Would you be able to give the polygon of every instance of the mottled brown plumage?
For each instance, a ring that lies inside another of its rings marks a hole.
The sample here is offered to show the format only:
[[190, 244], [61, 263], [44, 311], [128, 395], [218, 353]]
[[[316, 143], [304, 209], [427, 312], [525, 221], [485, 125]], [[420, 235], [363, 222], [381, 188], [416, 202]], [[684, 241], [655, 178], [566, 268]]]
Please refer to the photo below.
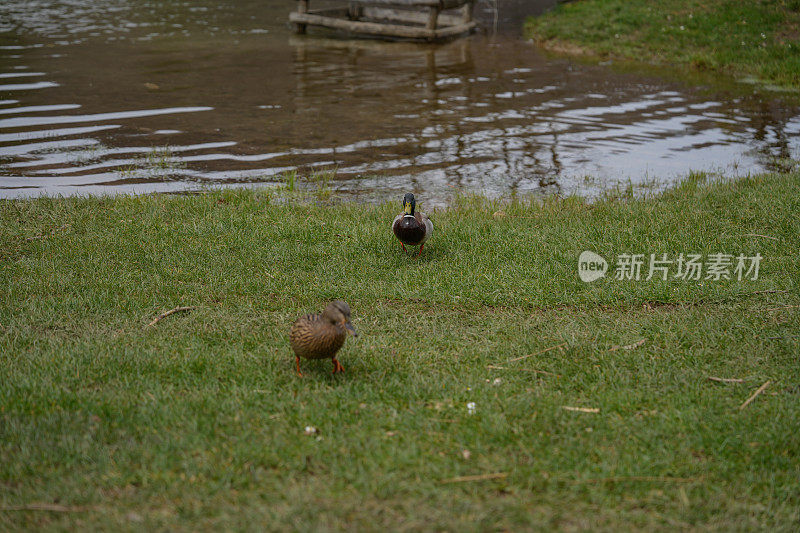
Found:
[[350, 321], [351, 312], [347, 303], [340, 300], [329, 303], [322, 313], [303, 315], [296, 320], [290, 332], [290, 344], [296, 356], [297, 373], [302, 376], [299, 366], [300, 357], [308, 359], [316, 359], [331, 358], [334, 366], [333, 373], [344, 372], [343, 368], [336, 358], [336, 354], [345, 342], [348, 330], [357, 335]]

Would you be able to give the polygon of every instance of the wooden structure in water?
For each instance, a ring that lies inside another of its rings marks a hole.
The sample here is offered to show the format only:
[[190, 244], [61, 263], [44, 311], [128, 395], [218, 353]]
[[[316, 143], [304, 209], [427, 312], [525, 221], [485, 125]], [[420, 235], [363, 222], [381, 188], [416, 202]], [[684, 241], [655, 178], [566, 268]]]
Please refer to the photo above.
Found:
[[289, 19], [294, 25], [297, 33], [305, 33], [307, 26], [318, 26], [341, 30], [360, 35], [393, 39], [410, 39], [430, 41], [440, 41], [456, 37], [470, 32], [476, 25], [473, 19], [474, 0], [350, 0], [347, 6], [337, 8], [309, 9], [309, 0], [298, 0], [298, 8], [296, 12], [291, 13]]

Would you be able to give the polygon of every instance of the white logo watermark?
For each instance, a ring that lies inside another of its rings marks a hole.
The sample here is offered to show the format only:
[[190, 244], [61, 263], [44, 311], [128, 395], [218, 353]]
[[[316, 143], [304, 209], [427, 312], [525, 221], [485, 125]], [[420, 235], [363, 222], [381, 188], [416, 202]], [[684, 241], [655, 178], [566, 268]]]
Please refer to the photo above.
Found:
[[[762, 257], [759, 252], [754, 256], [736, 255], [719, 252], [704, 256], [700, 254], [681, 254], [670, 256], [666, 254], [649, 254], [649, 260], [647, 254], [618, 254], [613, 271], [614, 278], [618, 280], [642, 280], [660, 279], [665, 281], [669, 279], [692, 280], [710, 280], [714, 281], [736, 279], [740, 281], [744, 279], [757, 280]], [[583, 251], [578, 258], [578, 272], [581, 280], [588, 283], [605, 276], [610, 264], [600, 255], [591, 251]]]
[[579, 266], [579, 276], [581, 280], [588, 283], [600, 278], [603, 277], [608, 269], [608, 263], [603, 257], [591, 251], [585, 251], [580, 254], [578, 262]]

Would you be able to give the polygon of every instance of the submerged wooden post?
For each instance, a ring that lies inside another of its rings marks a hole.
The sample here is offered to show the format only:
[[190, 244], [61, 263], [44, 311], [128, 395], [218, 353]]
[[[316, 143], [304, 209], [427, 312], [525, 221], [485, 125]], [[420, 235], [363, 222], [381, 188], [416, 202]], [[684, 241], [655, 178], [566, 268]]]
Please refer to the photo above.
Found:
[[437, 28], [437, 23], [440, 10], [440, 6], [431, 6], [429, 9], [429, 17], [427, 22], [426, 29], [434, 32]]
[[350, 2], [348, 6], [348, 15], [351, 20], [358, 20], [362, 17], [363, 13], [363, 7], [355, 2]]
[[[298, 0], [297, 8], [297, 12], [305, 15], [308, 11], [308, 0]], [[295, 33], [302, 34], [306, 33], [306, 24], [302, 23], [294, 23]]]
[[466, 24], [466, 23], [470, 23], [473, 19], [473, 12], [475, 4], [473, 0], [469, 0], [462, 8], [462, 22]]

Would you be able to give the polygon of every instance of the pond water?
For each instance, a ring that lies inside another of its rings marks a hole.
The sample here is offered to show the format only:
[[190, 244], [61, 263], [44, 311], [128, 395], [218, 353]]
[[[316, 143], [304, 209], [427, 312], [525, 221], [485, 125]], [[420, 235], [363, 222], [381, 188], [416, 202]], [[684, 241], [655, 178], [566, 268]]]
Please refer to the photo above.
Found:
[[412, 189], [434, 204], [446, 203], [455, 191], [477, 192], [494, 196], [521, 193], [592, 194], [612, 183], [670, 182], [693, 170], [723, 170], [734, 175], [772, 168], [778, 159], [797, 155], [800, 112], [792, 97], [735, 84], [719, 84], [710, 79], [683, 81], [657, 72], [549, 58], [518, 36], [524, 16], [542, 11], [551, 1], [479, 1], [476, 15], [484, 30], [471, 37], [440, 45], [350, 39], [320, 30], [296, 37], [286, 21], [294, 0], [180, 1], [3, 0], [0, 6], [0, 197], [193, 191], [207, 187], [281, 183], [287, 171], [297, 170], [300, 176], [332, 170], [328, 186], [363, 200], [382, 200]]

